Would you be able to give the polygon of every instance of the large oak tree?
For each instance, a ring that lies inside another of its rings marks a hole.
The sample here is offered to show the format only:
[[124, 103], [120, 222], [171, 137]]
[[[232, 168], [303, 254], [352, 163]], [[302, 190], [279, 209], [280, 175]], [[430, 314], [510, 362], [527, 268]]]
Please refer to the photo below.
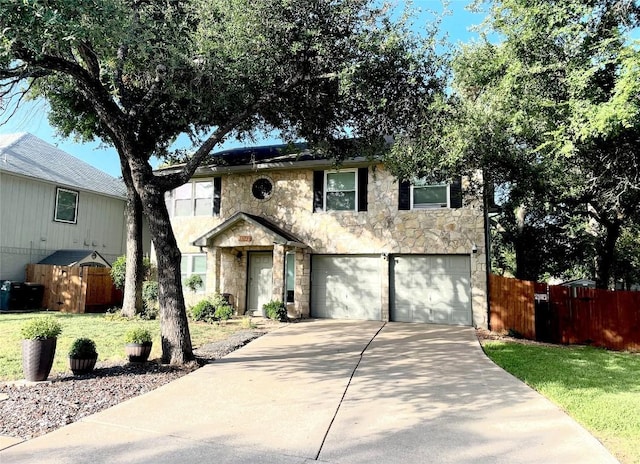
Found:
[[[157, 257], [163, 362], [181, 363], [193, 358], [180, 277], [180, 253], [171, 227], [163, 194], [188, 180], [213, 149], [229, 137], [250, 137], [258, 131], [279, 130], [285, 140], [303, 139], [336, 156], [338, 141], [347, 137], [360, 141], [362, 147], [380, 146], [381, 135], [393, 134], [414, 118], [414, 101], [429, 99], [442, 90], [442, 75], [431, 35], [420, 38], [408, 26], [407, 17], [369, 0], [189, 0], [43, 0], [0, 1], [0, 86], [5, 97], [23, 92], [46, 99], [51, 107], [50, 119], [63, 135], [74, 135], [83, 139], [99, 138], [117, 149], [132, 212], [138, 204], [146, 218]], [[166, 175], [155, 174], [150, 163], [151, 156], [173, 155], [170, 148], [180, 135], [189, 137], [193, 146], [181, 171]]]
[[[514, 249], [516, 275], [534, 280], [547, 271], [558, 271], [571, 260], [582, 260], [595, 276], [599, 287], [610, 286], [613, 273], [616, 243], [625, 226], [640, 220], [640, 98], [640, 44], [632, 38], [640, 23], [640, 6], [636, 0], [497, 0], [483, 3], [488, 7], [480, 41], [463, 45], [453, 58], [453, 77], [450, 95], [435, 108], [445, 116], [435, 125], [428, 117], [422, 118], [423, 125], [403, 141], [407, 148], [397, 143], [392, 156], [398, 172], [407, 173], [418, 171], [448, 173], [463, 170], [483, 169], [487, 179], [501, 185], [506, 198], [499, 231]], [[425, 116], [433, 112], [433, 101], [424, 104]], [[586, 258], [594, 256], [593, 264]]]

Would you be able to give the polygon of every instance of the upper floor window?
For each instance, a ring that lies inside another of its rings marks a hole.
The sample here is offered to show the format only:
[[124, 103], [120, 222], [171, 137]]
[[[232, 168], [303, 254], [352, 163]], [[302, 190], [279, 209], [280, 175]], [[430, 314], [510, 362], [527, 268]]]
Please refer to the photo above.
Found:
[[314, 212], [325, 211], [367, 211], [368, 168], [363, 168], [335, 171], [314, 171], [314, 196], [313, 207]]
[[399, 197], [398, 210], [425, 209], [448, 208], [458, 208], [462, 207], [462, 197], [461, 180], [459, 177], [449, 184], [440, 183], [434, 184], [430, 184], [421, 179], [413, 181], [413, 183], [406, 181], [399, 182]]
[[77, 224], [78, 197], [78, 192], [62, 188], [56, 188], [56, 201], [54, 215], [54, 221]]
[[220, 210], [220, 196], [221, 178], [216, 178], [212, 180], [202, 181], [193, 181], [182, 185], [172, 191], [167, 193], [166, 197], [167, 205], [170, 215], [175, 216], [210, 216], [219, 214]]
[[411, 187], [411, 208], [414, 209], [437, 208], [444, 208], [449, 207], [450, 203], [449, 186], [446, 184], [429, 184], [423, 180], [418, 180], [413, 183]]
[[351, 171], [329, 172], [325, 173], [326, 179], [325, 183], [326, 187], [325, 192], [325, 211], [333, 210], [340, 211], [356, 211], [357, 186], [356, 181], [357, 175], [357, 171], [353, 170]]

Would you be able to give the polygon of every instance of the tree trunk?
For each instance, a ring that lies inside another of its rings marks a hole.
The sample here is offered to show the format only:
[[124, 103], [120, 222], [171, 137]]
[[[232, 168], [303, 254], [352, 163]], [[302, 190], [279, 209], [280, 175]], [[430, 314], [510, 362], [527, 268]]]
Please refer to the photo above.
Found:
[[599, 251], [596, 262], [596, 288], [605, 289], [609, 288], [611, 282], [613, 266], [615, 258], [615, 247], [618, 239], [621, 233], [621, 221], [617, 219], [612, 220], [614, 221], [600, 222], [605, 228], [606, 234], [603, 246]]
[[122, 310], [123, 316], [132, 317], [143, 311], [142, 294], [142, 288], [144, 279], [143, 258], [142, 227], [142, 204], [134, 189], [133, 193], [129, 192], [126, 204], [127, 223], [126, 268], [124, 298]]
[[141, 196], [144, 212], [148, 220], [151, 237], [155, 250], [158, 269], [158, 278], [159, 290], [158, 299], [160, 308], [162, 355], [162, 362], [172, 364], [183, 364], [194, 359], [182, 287], [180, 268], [181, 254], [171, 226], [169, 217], [164, 198], [165, 194], [147, 183], [142, 192], [137, 188]]
[[143, 268], [142, 218], [142, 205], [140, 198], [135, 189], [128, 166], [126, 164], [122, 166], [123, 179], [127, 189], [126, 214], [127, 241], [126, 246], [126, 267], [124, 295], [122, 314], [127, 317], [133, 317], [138, 313], [142, 313], [142, 288], [144, 279]]

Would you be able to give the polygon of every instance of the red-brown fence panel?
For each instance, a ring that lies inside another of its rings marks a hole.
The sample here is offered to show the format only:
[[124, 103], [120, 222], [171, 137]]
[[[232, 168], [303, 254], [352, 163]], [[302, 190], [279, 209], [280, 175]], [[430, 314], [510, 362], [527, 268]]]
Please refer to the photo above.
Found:
[[500, 332], [512, 330], [518, 332], [526, 338], [555, 343], [570, 344], [584, 344], [598, 346], [616, 350], [640, 351], [640, 292], [622, 291], [614, 291], [577, 287], [555, 286], [490, 275], [490, 326], [493, 331]]
[[490, 294], [490, 326], [492, 331], [500, 332], [512, 330], [516, 331], [526, 338], [535, 340], [535, 317], [534, 294], [534, 283], [490, 274], [489, 278]]
[[584, 288], [575, 288], [559, 286], [549, 286], [551, 310], [557, 321], [558, 329], [558, 343], [569, 344], [585, 344], [599, 346], [617, 350], [640, 350], [640, 292], [618, 291]]

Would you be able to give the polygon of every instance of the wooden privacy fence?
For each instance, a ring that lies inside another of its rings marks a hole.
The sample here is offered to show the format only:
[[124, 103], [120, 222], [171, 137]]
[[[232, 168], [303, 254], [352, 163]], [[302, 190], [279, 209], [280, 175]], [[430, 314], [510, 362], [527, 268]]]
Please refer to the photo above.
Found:
[[44, 291], [43, 304], [47, 309], [73, 313], [99, 312], [122, 303], [122, 292], [114, 287], [109, 268], [103, 268], [80, 266], [73, 267], [38, 264], [28, 264], [27, 269], [27, 281], [44, 285]]
[[490, 275], [490, 324], [493, 331], [517, 330], [524, 338], [563, 344], [589, 344], [616, 350], [640, 351], [640, 292], [617, 291], [559, 286], [555, 286]]

